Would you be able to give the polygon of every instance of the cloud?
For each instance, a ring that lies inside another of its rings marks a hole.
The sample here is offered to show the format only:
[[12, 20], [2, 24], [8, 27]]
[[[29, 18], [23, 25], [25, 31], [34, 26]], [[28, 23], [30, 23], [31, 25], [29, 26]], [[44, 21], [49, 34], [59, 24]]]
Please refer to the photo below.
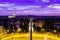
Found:
[[14, 4], [12, 2], [11, 4], [7, 3], [0, 3], [0, 7], [5, 7], [14, 6]]
[[42, 0], [42, 2], [50, 2], [50, 0]]
[[60, 4], [53, 4], [48, 6], [49, 8], [53, 8], [60, 9]]

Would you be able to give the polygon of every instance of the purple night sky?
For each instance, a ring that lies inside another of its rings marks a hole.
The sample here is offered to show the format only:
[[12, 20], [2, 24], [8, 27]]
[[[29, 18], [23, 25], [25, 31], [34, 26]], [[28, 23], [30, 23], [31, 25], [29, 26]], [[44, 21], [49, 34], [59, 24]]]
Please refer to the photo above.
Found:
[[55, 1], [49, 0], [0, 0], [0, 16], [4, 16], [13, 15], [13, 13], [16, 13], [16, 15], [30, 15], [43, 16], [60, 16], [60, 1], [58, 0], [53, 0]]

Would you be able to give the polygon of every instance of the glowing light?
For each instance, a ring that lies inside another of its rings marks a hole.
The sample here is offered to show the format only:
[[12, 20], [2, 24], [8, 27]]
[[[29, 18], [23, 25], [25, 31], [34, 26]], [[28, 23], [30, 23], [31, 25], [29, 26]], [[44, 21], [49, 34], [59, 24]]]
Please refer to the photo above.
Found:
[[[31, 23], [29, 23], [29, 32], [31, 29]], [[33, 26], [34, 23], [32, 23], [32, 33], [34, 31]]]
[[13, 18], [13, 16], [8, 16], [8, 18]]

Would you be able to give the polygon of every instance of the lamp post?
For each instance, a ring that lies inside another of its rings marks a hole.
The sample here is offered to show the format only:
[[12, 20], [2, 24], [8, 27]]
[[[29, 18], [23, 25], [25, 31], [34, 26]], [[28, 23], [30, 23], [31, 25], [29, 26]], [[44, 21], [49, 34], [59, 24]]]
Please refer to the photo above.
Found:
[[34, 19], [30, 18], [30, 40], [32, 40], [32, 30], [33, 24], [33, 20]]
[[59, 36], [59, 25], [58, 27], [58, 38]]

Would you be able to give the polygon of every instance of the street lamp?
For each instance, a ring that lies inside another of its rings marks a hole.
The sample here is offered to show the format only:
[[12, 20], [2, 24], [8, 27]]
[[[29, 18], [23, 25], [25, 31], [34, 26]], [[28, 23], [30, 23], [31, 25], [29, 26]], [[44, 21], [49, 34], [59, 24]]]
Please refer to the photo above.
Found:
[[59, 26], [57, 27], [58, 29], [58, 38], [59, 36]]
[[31, 16], [29, 25], [30, 27], [30, 40], [32, 40], [32, 35], [33, 29], [32, 31], [33, 27], [32, 29], [33, 25], [33, 18]]

